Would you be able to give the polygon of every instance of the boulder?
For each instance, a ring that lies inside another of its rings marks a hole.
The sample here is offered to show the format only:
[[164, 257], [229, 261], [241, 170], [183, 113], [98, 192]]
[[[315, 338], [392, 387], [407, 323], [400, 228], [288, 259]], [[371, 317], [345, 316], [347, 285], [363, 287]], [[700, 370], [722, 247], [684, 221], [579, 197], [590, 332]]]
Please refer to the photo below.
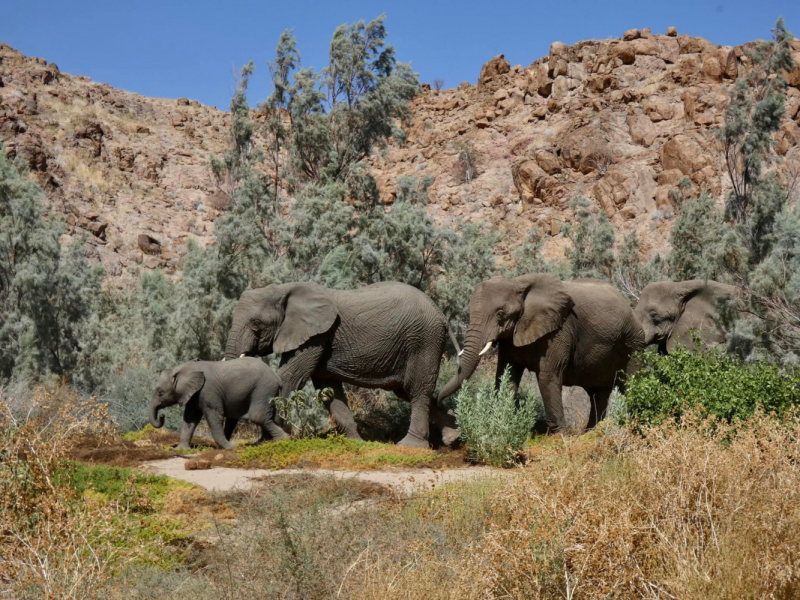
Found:
[[610, 217], [627, 205], [629, 209], [623, 217], [628, 218], [638, 212], [647, 212], [654, 208], [654, 200], [657, 187], [652, 169], [646, 166], [630, 166], [612, 165], [601, 179], [593, 187], [594, 196]]
[[211, 469], [212, 465], [210, 461], [205, 459], [193, 459], [185, 461], [184, 466], [185, 470], [204, 470]]
[[678, 169], [685, 175], [689, 176], [705, 167], [710, 162], [710, 158], [700, 145], [694, 138], [684, 134], [678, 134], [665, 143], [661, 149], [661, 158], [662, 166], [665, 170], [672, 169]]
[[562, 168], [562, 163], [560, 158], [554, 153], [548, 150], [539, 150], [535, 155], [536, 162], [543, 171], [549, 175], [553, 175], [561, 172]]
[[527, 72], [527, 93], [533, 96], [538, 94], [543, 97], [547, 97], [551, 94], [553, 81], [548, 75], [548, 68], [547, 63], [537, 65]]
[[717, 82], [721, 80], [723, 74], [723, 70], [719, 60], [716, 56], [710, 55], [704, 55], [702, 69], [703, 74], [705, 75], [707, 79], [713, 82]]
[[677, 30], [674, 26], [671, 26], [667, 28], [666, 33], [667, 36], [674, 37], [678, 35]]
[[623, 40], [628, 41], [636, 40], [641, 37], [641, 31], [638, 29], [629, 29], [624, 32], [623, 36]]
[[557, 180], [550, 176], [533, 160], [524, 159], [512, 165], [512, 178], [520, 198], [525, 204], [540, 204], [552, 200], [558, 184]]
[[635, 46], [631, 43], [623, 42], [612, 47], [611, 54], [614, 58], [618, 58], [622, 63], [624, 65], [630, 65], [635, 62], [636, 52]]
[[643, 109], [646, 115], [650, 118], [652, 122], [658, 122], [672, 119], [675, 113], [675, 108], [673, 104], [662, 96], [658, 95], [647, 98], [643, 103]]
[[161, 245], [159, 241], [147, 234], [142, 233], [138, 235], [137, 242], [139, 248], [146, 254], [157, 255], [161, 253]]
[[627, 124], [631, 134], [631, 138], [634, 143], [647, 147], [653, 143], [656, 137], [656, 130], [651, 119], [643, 114], [633, 114], [629, 113], [627, 116]]
[[483, 65], [481, 69], [478, 81], [478, 89], [480, 90], [484, 89], [489, 82], [494, 80], [497, 76], [505, 74], [510, 71], [510, 63], [504, 59], [504, 54], [499, 54]]

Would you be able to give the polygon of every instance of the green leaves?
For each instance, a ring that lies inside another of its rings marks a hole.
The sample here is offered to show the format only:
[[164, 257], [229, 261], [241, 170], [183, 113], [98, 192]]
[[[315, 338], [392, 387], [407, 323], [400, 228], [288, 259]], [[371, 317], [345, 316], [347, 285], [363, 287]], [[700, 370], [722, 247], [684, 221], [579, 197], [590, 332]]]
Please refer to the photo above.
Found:
[[518, 405], [507, 369], [502, 378], [499, 389], [495, 390], [494, 381], [488, 380], [475, 385], [472, 380], [468, 381], [457, 396], [455, 413], [462, 439], [469, 450], [473, 460], [485, 461], [496, 466], [511, 466], [530, 435], [539, 415], [539, 404], [535, 395], [520, 396]]
[[775, 411], [779, 416], [790, 407], [800, 404], [800, 373], [793, 368], [758, 362], [743, 362], [718, 350], [691, 352], [681, 347], [669, 355], [661, 355], [654, 352], [643, 353], [640, 357], [642, 368], [627, 379], [625, 400], [630, 416], [642, 424], [655, 424], [669, 418], [680, 418], [684, 411], [699, 406], [704, 412], [729, 421], [745, 419], [753, 414], [758, 406], [766, 412]]

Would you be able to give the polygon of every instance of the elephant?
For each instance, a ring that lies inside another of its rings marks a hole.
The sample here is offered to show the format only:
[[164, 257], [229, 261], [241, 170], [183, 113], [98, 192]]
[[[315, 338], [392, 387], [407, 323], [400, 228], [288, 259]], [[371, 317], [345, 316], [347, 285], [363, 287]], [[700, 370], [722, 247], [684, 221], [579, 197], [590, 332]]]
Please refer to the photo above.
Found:
[[225, 357], [282, 354], [278, 374], [283, 383], [281, 395], [285, 397], [292, 391], [301, 388], [309, 378], [316, 389], [331, 388], [335, 396], [324, 404], [334, 419], [338, 430], [349, 438], [360, 439], [355, 421], [349, 408], [343, 384], [388, 390], [412, 403], [410, 431], [399, 443], [407, 446], [428, 447], [429, 418], [441, 427], [445, 444], [451, 444], [459, 436], [453, 414], [440, 409], [434, 401], [434, 393], [448, 329], [445, 317], [431, 299], [414, 287], [398, 282], [382, 282], [351, 290], [328, 289], [314, 283], [275, 284], [243, 292], [236, 307], [226, 346]]
[[149, 408], [150, 422], [153, 427], [160, 428], [164, 423], [164, 415], [158, 413], [161, 409], [177, 404], [184, 407], [183, 424], [178, 448], [189, 448], [192, 435], [204, 415], [214, 440], [222, 449], [233, 449], [230, 439], [238, 420], [247, 419], [261, 427], [262, 435], [259, 442], [280, 440], [289, 437], [275, 422], [276, 411], [271, 399], [279, 394], [282, 382], [272, 369], [258, 358], [243, 358], [230, 361], [191, 361], [162, 372], [152, 396]]
[[466, 379], [473, 375], [481, 358], [496, 344], [498, 352], [496, 378], [496, 386], [508, 368], [515, 393], [526, 368], [536, 374], [549, 430], [557, 433], [567, 428], [562, 401], [562, 386], [579, 386], [585, 389], [592, 400], [587, 427], [592, 428], [603, 418], [614, 386], [623, 383], [617, 375], [632, 368], [632, 355], [644, 347], [644, 333], [631, 308], [619, 292], [608, 283], [593, 278], [562, 282], [550, 273], [524, 275], [513, 278], [494, 277], [478, 284], [471, 299], [469, 328], [465, 336], [460, 369], [439, 393], [439, 401], [458, 390]]
[[679, 344], [694, 349], [693, 331], [697, 332], [706, 347], [725, 342], [725, 333], [719, 328], [716, 302], [718, 298], [725, 297], [734, 298], [736, 292], [735, 287], [710, 280], [689, 280], [680, 282], [665, 281], [652, 283], [646, 286], [642, 292], [634, 312], [644, 331], [646, 345], [657, 344], [660, 352], [669, 353]]

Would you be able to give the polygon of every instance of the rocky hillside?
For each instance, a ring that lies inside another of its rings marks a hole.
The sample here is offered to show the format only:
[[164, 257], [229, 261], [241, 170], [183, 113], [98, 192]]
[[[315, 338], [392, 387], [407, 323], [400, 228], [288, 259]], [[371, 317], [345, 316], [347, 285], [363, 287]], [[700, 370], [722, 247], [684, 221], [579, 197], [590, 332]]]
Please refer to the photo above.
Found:
[[[647, 29], [626, 31], [622, 39], [581, 42], [572, 46], [554, 42], [548, 55], [525, 67], [509, 65], [500, 54], [482, 67], [478, 84], [436, 91], [426, 84], [412, 106], [413, 118], [406, 143], [377, 154], [370, 160], [386, 205], [393, 203], [396, 179], [402, 176], [433, 176], [430, 210], [437, 220], [454, 224], [459, 220], [494, 224], [505, 233], [497, 254], [502, 259], [521, 243], [534, 223], [548, 235], [545, 250], [550, 257], [561, 257], [566, 243], [560, 227], [574, 216], [567, 204], [578, 193], [607, 211], [619, 234], [638, 231], [648, 254], [665, 248], [675, 208], [669, 194], [682, 176], [690, 177], [696, 189], [724, 195], [727, 183], [721, 149], [715, 139], [728, 99], [726, 89], [748, 64], [742, 47], [719, 47], [703, 39], [679, 34], [672, 28], [664, 35], [654, 35]], [[229, 115], [193, 101], [147, 98], [60, 72], [55, 64], [27, 57], [0, 43], [0, 138], [12, 154], [22, 155], [46, 190], [51, 208], [66, 215], [70, 238], [88, 232], [88, 255], [103, 262], [113, 282], [125, 286], [140, 267], [176, 269], [190, 236], [205, 244], [213, 240], [213, 220], [226, 206], [210, 175], [209, 156], [224, 149]], [[779, 167], [788, 174], [800, 171], [800, 70], [788, 74], [787, 110], [776, 148], [784, 158]], [[475, 174], [469, 178], [459, 155], [466, 149], [475, 161]], [[794, 59], [800, 66], [800, 42], [794, 41]]]

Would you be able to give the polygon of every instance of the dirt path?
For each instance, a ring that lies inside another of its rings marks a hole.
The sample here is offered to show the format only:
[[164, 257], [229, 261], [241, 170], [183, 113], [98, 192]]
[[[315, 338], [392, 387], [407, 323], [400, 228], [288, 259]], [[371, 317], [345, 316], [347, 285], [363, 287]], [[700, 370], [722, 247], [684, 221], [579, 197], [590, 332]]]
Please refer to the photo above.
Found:
[[446, 470], [437, 470], [425, 468], [402, 470], [388, 470], [342, 471], [323, 469], [286, 469], [278, 470], [256, 469], [241, 469], [225, 467], [217, 467], [207, 470], [196, 470], [188, 471], [184, 469], [185, 457], [177, 457], [161, 460], [151, 461], [143, 464], [147, 472], [164, 475], [192, 483], [209, 490], [224, 491], [235, 489], [247, 489], [259, 484], [259, 480], [279, 474], [313, 474], [317, 476], [330, 476], [340, 479], [355, 479], [387, 486], [407, 495], [423, 490], [428, 490], [447, 482], [468, 480], [501, 474], [501, 471], [487, 467], [470, 467]]

